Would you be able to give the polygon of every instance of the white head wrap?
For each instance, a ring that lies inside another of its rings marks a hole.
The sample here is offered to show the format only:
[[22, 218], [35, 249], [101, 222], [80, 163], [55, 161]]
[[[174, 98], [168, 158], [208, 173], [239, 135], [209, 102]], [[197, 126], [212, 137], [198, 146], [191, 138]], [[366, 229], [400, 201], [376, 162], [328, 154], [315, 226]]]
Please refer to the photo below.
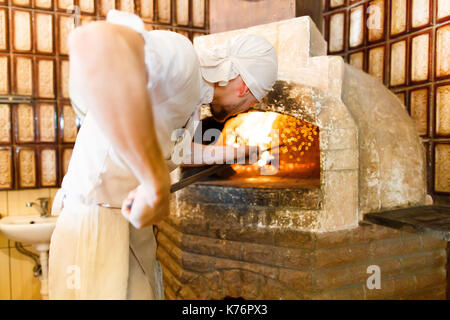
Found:
[[196, 49], [199, 59], [203, 78], [210, 83], [219, 83], [219, 85], [224, 86], [231, 80], [240, 75], [247, 86], [256, 99], [260, 101], [267, 92], [271, 89], [277, 78], [277, 72], [278, 66], [276, 53], [272, 45], [262, 37], [254, 34], [245, 34], [236, 36], [228, 40], [224, 46], [217, 46], [210, 49], [201, 47]]

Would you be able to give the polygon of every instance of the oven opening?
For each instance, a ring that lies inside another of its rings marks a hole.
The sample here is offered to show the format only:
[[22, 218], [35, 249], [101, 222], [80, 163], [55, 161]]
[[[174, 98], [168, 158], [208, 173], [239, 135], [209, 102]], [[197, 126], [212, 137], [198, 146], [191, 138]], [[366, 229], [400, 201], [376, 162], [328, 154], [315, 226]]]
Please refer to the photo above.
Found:
[[233, 164], [227, 167], [219, 173], [199, 182], [201, 184], [218, 185], [234, 187], [271, 188], [318, 188], [320, 184], [320, 163], [319, 128], [312, 124], [291, 116], [274, 112], [250, 111], [238, 115], [230, 119], [223, 124], [217, 122], [212, 118], [203, 119], [201, 127], [202, 133], [211, 128], [219, 129], [222, 133], [217, 140], [210, 142], [238, 147], [244, 145], [257, 146], [263, 151], [275, 146], [281, 145], [281, 147], [260, 153], [256, 162], [252, 164]]

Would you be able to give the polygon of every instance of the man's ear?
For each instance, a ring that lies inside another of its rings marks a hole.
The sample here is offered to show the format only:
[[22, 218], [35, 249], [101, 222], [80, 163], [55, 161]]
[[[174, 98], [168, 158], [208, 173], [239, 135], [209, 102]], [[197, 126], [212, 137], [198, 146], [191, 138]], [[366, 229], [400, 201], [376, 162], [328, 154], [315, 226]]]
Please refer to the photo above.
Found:
[[245, 83], [242, 79], [243, 78], [239, 77], [239, 84], [238, 89], [239, 97], [243, 97], [250, 93], [250, 91], [246, 84]]

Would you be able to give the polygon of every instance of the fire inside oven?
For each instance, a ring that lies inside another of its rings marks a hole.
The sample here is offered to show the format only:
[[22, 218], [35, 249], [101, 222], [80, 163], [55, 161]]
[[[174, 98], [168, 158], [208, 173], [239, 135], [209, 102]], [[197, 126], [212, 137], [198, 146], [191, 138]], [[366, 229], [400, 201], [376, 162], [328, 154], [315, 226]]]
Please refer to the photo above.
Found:
[[221, 174], [211, 177], [201, 183], [246, 187], [257, 187], [288, 188], [302, 186], [316, 187], [319, 185], [320, 171], [319, 127], [291, 116], [273, 112], [251, 111], [233, 117], [221, 125], [210, 118], [203, 120], [202, 125], [202, 131], [212, 127], [221, 129], [222, 133], [217, 143], [229, 145], [237, 147], [245, 145], [258, 146], [262, 151], [281, 144], [281, 147], [260, 153], [256, 162], [252, 164], [233, 164]]

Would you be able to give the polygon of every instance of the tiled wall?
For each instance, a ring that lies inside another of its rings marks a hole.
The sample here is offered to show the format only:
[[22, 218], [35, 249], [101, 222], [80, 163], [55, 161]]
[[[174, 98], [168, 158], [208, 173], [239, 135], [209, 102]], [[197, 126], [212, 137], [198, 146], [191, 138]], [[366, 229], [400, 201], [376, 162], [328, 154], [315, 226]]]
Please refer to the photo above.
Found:
[[435, 199], [448, 202], [450, 190], [450, 0], [324, 0], [324, 33], [329, 45], [328, 50], [329, 54], [341, 55], [351, 64], [358, 67], [375, 76], [394, 92], [405, 104], [409, 113], [415, 121], [427, 152], [428, 184], [428, 192], [434, 195]]
[[0, 103], [0, 189], [6, 190], [13, 189], [52, 187], [58, 186], [66, 170], [76, 136], [78, 124], [69, 99], [67, 85], [68, 74], [67, 37], [73, 23], [71, 16], [51, 1], [39, 0], [0, 0], [0, 96], [4, 102], [8, 96], [23, 96], [27, 101], [20, 103]]
[[67, 39], [70, 32], [74, 27], [96, 20], [102, 20], [110, 9], [114, 8], [139, 14], [145, 22], [148, 29], [162, 29], [176, 31], [192, 39], [197, 36], [208, 33], [207, 13], [209, 4], [208, 0], [144, 0], [138, 1], [122, 0], [0, 0], [0, 99], [13, 95], [25, 96], [30, 101], [19, 103], [0, 103], [0, 190], [49, 187], [58, 187], [67, 169], [79, 125], [70, 103], [68, 85], [68, 69], [69, 65]]
[[[40, 282], [38, 278], [33, 277], [33, 271], [34, 263], [32, 259], [19, 253], [14, 246], [14, 242], [9, 240], [0, 234], [0, 300], [13, 299], [41, 299], [40, 292]], [[34, 215], [38, 214], [35, 208], [26, 208], [26, 202], [33, 201], [39, 197], [48, 197], [52, 200], [58, 188], [42, 188], [42, 189], [7, 191], [0, 191], [0, 212], [1, 216]], [[25, 245], [26, 249], [32, 250], [31, 246]]]

